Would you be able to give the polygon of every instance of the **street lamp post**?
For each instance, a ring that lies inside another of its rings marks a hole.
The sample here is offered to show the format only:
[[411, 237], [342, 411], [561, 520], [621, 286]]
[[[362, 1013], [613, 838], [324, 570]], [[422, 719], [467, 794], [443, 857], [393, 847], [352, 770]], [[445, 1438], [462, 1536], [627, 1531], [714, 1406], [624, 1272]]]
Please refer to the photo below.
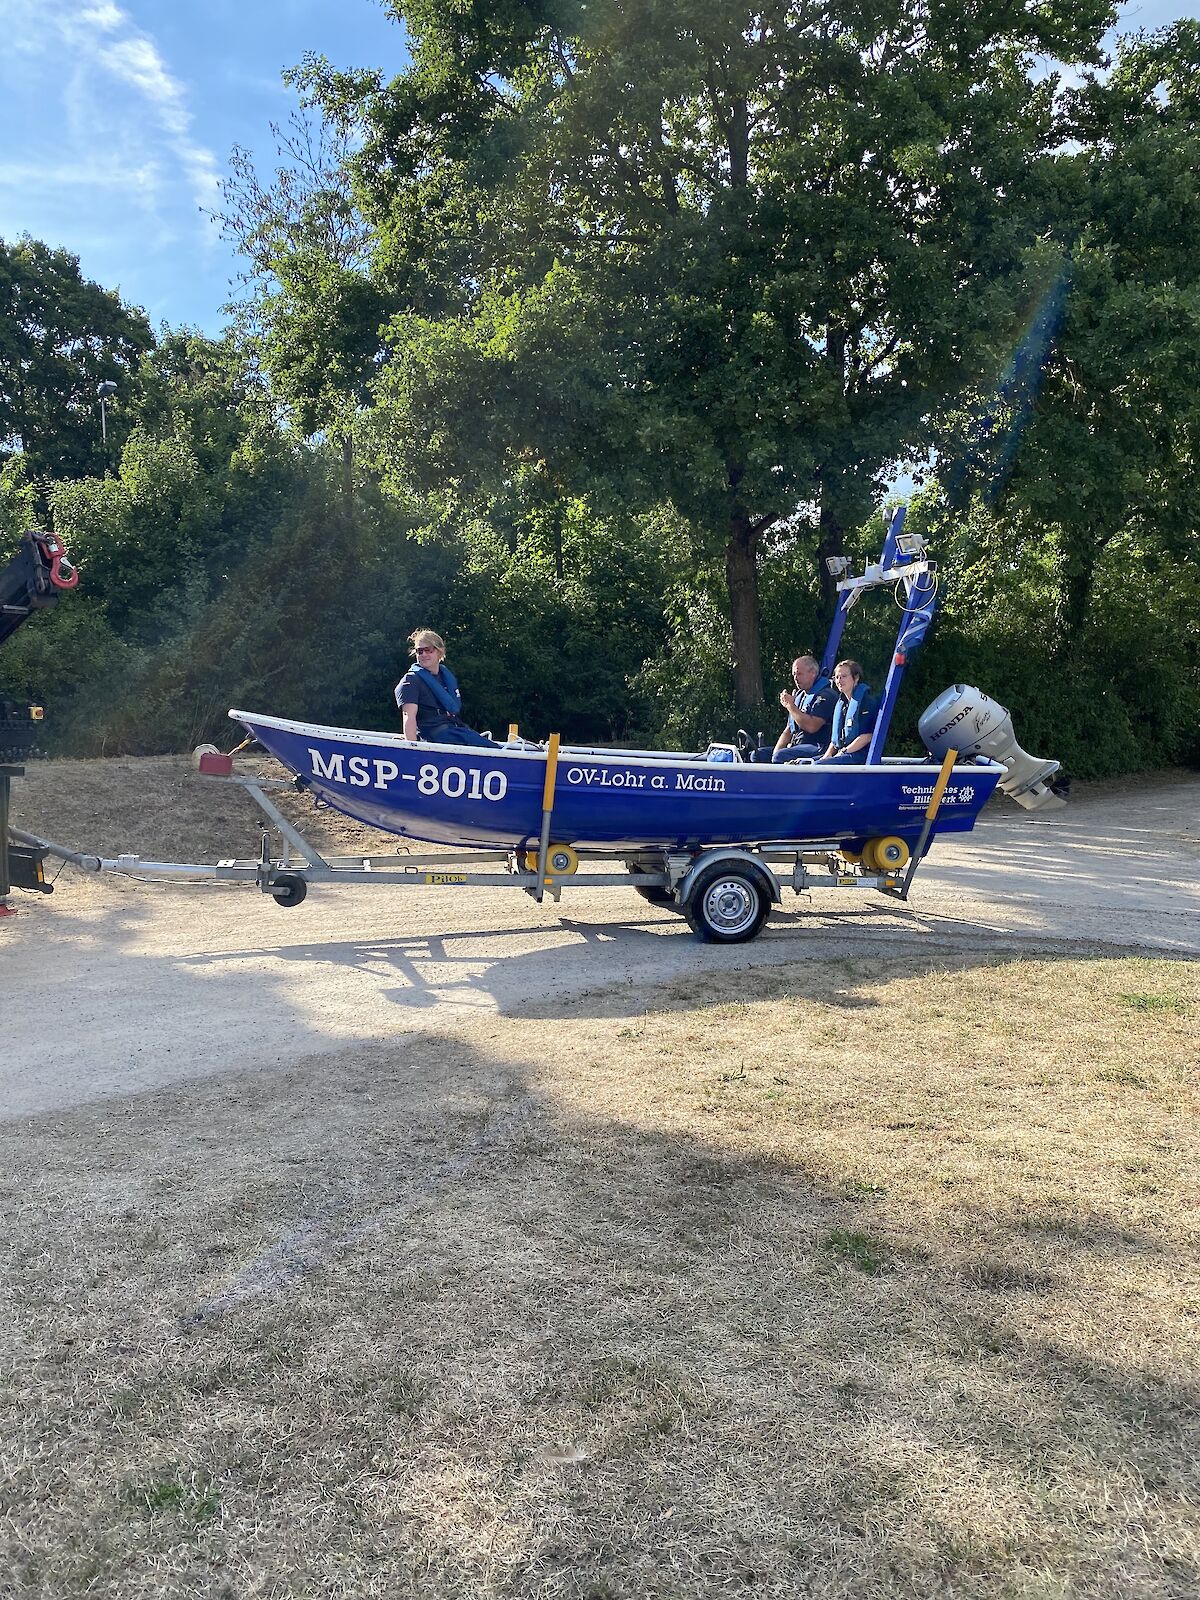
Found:
[[106, 400], [117, 392], [118, 384], [113, 381], [104, 381], [97, 385], [97, 393], [100, 409], [102, 428], [102, 442], [106, 446], [107, 442], [106, 419]]

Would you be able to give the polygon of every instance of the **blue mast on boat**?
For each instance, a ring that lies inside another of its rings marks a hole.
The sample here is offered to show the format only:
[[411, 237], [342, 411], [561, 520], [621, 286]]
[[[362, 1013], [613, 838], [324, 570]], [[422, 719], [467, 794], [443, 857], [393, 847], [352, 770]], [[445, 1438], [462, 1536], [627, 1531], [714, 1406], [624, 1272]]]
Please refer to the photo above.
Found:
[[887, 585], [904, 587], [905, 600], [877, 719], [867, 755], [867, 765], [882, 760], [901, 681], [911, 655], [923, 641], [933, 617], [937, 601], [937, 582], [935, 565], [926, 557], [926, 544], [921, 535], [903, 533], [908, 506], [899, 505], [891, 517], [879, 561], [867, 567], [861, 577], [848, 577], [849, 565], [847, 558], [831, 557], [831, 567], [839, 578], [837, 586], [839, 599], [820, 664], [821, 676], [831, 678], [850, 611], [867, 590]]

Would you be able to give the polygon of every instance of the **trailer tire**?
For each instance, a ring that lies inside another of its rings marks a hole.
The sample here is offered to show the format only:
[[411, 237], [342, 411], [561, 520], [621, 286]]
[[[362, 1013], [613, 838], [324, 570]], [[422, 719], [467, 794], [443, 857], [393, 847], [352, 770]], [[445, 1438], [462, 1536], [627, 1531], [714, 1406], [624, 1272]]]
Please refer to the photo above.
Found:
[[715, 862], [712, 866], [700, 872], [692, 884], [683, 908], [690, 927], [701, 941], [724, 944], [748, 942], [757, 936], [767, 919], [773, 902], [770, 888], [763, 875], [752, 867], [736, 862]]
[[278, 905], [287, 908], [297, 906], [305, 899], [308, 885], [305, 879], [298, 874], [285, 872], [277, 875], [270, 886], [270, 892]]

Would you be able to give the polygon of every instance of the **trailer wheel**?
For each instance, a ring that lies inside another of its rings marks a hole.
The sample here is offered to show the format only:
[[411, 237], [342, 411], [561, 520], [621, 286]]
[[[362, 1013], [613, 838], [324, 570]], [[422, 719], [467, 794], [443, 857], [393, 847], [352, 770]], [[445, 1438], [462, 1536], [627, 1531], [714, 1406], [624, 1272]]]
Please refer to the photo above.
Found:
[[277, 875], [270, 886], [270, 891], [277, 904], [283, 907], [293, 907], [298, 905], [305, 899], [307, 892], [307, 881], [299, 874], [283, 872]]
[[753, 868], [734, 863], [717, 862], [697, 875], [683, 908], [689, 925], [703, 942], [730, 944], [747, 942], [757, 936], [767, 919], [772, 901], [767, 884]]

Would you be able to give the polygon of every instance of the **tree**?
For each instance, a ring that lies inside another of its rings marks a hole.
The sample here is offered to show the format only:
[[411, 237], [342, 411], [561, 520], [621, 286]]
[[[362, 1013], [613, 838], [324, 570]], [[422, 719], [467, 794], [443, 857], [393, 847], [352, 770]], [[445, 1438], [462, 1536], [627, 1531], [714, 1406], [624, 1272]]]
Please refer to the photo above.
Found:
[[[1095, 776], [1196, 759], [1200, 704], [1200, 638], [1196, 626], [1200, 573], [1193, 530], [1200, 491], [1200, 406], [1194, 382], [1200, 356], [1200, 27], [1195, 21], [1119, 41], [1112, 70], [1092, 75], [1067, 99], [1073, 145], [1058, 159], [1047, 199], [1047, 237], [1055, 239], [1058, 270], [1029, 318], [1029, 335], [992, 404], [962, 421], [976, 424], [977, 438], [962, 437], [969, 470], [954, 473], [940, 509], [959, 529], [958, 550], [943, 573], [952, 596], [944, 623], [960, 645], [991, 643], [985, 677], [999, 694], [1033, 706], [1031, 731], [1083, 775]], [[1053, 670], [1054, 695], [1030, 686], [1030, 663]], [[1057, 299], [1062, 311], [1038, 332], [1045, 308]]]
[[408, 28], [412, 65], [391, 83], [310, 64], [308, 90], [335, 123], [361, 122], [364, 145], [350, 157], [357, 201], [378, 232], [373, 275], [402, 310], [391, 323], [369, 438], [387, 481], [487, 495], [501, 491], [515, 469], [532, 464], [564, 493], [641, 511], [669, 502], [691, 528], [697, 549], [724, 561], [737, 698], [745, 706], [762, 700], [757, 576], [764, 535], [799, 505], [810, 505], [813, 554], [833, 555], [900, 455], [924, 449], [931, 419], [1009, 336], [1037, 223], [1045, 165], [1061, 134], [1057, 79], [1033, 74], [1035, 56], [1092, 61], [1111, 8], [1102, 0], [962, 7], [958, 0], [742, 4], [721, 0], [516, 0], [403, 0], [392, 7]]
[[31, 479], [80, 477], [103, 469], [118, 458], [126, 426], [117, 406], [110, 415], [109, 455], [102, 442], [96, 386], [103, 381], [128, 382], [140, 356], [155, 342], [144, 313], [123, 303], [118, 294], [82, 277], [78, 257], [25, 236], [13, 245], [0, 240], [0, 460], [22, 453]]
[[[271, 380], [276, 397], [290, 407], [304, 435], [326, 433], [342, 450], [344, 499], [348, 508], [353, 494], [353, 419], [367, 400], [386, 313], [380, 287], [366, 271], [371, 235], [356, 207], [349, 187], [348, 160], [355, 134], [349, 125], [315, 125], [306, 102], [285, 128], [272, 124], [279, 162], [271, 182], [263, 183], [247, 150], [235, 148], [223, 190], [225, 208], [216, 219], [249, 263], [245, 279], [251, 297], [238, 308]], [[298, 69], [284, 77], [303, 86], [303, 73]]]
[[1070, 100], [1080, 148], [1059, 164], [1059, 229], [1069, 253], [1070, 289], [1063, 326], [1055, 342], [1001, 505], [1006, 514], [1055, 540], [1059, 585], [1057, 655], [1086, 647], [1086, 622], [1106, 551], [1124, 539], [1168, 579], [1171, 564], [1195, 562], [1195, 514], [1200, 495], [1200, 398], [1195, 387], [1200, 355], [1200, 22], [1186, 21], [1158, 33], [1121, 40], [1111, 73], [1092, 76]]

